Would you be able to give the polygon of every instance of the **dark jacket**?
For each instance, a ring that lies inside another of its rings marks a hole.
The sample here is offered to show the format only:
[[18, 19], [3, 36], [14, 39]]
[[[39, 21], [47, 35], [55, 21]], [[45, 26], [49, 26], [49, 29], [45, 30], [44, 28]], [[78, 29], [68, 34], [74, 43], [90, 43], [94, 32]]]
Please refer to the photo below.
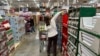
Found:
[[30, 26], [34, 26], [34, 21], [35, 20], [31, 19], [30, 19], [29, 23], [30, 21]]

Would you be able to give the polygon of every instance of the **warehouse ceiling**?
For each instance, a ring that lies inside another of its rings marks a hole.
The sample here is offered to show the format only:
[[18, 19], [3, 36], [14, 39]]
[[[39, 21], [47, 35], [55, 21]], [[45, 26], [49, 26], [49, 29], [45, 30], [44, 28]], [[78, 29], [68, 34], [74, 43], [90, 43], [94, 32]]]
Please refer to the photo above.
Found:
[[[49, 3], [49, 6], [53, 5], [55, 3], [59, 2], [59, 4], [67, 4], [67, 0], [0, 0], [0, 4], [3, 3], [7, 4], [8, 1], [8, 5], [9, 4], [15, 7], [25, 6], [29, 7], [27, 6], [32, 7], [36, 7], [46, 3], [47, 6]], [[84, 1], [91, 1], [89, 0], [78, 0], [80, 4], [81, 3]], [[69, 0], [70, 2], [70, 4], [72, 4], [74, 0]]]

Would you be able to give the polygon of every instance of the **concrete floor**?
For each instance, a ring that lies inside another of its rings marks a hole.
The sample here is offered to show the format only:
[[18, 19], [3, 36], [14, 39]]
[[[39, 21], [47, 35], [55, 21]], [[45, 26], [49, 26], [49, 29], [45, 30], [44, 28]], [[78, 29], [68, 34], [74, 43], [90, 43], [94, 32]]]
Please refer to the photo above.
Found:
[[[39, 51], [39, 43], [38, 34], [38, 30], [36, 33], [32, 33], [27, 35], [24, 36], [26, 36], [24, 40], [20, 46], [18, 47], [13, 56], [47, 56], [46, 51], [45, 51], [41, 53]], [[56, 56], [60, 56], [62, 55], [58, 55]]]

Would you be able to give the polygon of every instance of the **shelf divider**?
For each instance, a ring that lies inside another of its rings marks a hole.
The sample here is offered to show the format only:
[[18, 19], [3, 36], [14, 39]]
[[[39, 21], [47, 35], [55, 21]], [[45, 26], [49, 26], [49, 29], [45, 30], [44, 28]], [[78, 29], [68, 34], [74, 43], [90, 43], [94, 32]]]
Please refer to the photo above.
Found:
[[79, 41], [80, 43], [92, 52], [97, 55], [97, 54], [84, 44], [83, 42]]
[[75, 29], [79, 29], [76, 27], [71, 25], [67, 25], [70, 27], [74, 28]]
[[72, 36], [76, 39], [78, 39], [76, 38], [78, 37], [73, 34], [69, 32], [67, 33]]
[[69, 39], [68, 42], [74, 46], [76, 48], [77, 48]]
[[92, 32], [88, 30], [84, 29], [81, 28], [80, 31], [82, 31], [92, 35], [95, 36], [100, 39], [100, 35]]

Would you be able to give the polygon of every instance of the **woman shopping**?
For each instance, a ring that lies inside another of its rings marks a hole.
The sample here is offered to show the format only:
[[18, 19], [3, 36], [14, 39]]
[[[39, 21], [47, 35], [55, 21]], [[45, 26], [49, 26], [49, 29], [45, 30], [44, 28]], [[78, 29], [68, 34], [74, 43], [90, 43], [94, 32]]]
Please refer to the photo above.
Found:
[[48, 34], [48, 44], [47, 51], [47, 55], [50, 56], [51, 48], [52, 46], [53, 48], [53, 56], [57, 56], [56, 51], [57, 53], [57, 39], [58, 35], [57, 37], [58, 34], [56, 24], [56, 20], [58, 16], [59, 16], [61, 12], [58, 12], [54, 17], [50, 19], [50, 17], [45, 17], [46, 21], [46, 23]]

